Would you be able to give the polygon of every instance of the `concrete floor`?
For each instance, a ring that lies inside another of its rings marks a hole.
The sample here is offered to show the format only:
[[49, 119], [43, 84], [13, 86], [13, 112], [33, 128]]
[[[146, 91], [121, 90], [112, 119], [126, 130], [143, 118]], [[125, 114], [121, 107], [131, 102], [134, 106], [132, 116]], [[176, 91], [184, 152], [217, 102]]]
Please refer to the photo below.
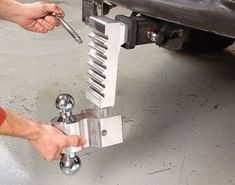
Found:
[[[8, 137], [0, 137], [0, 185], [74, 185], [78, 184], [87, 185], [197, 185], [235, 185], [235, 75], [235, 55], [227, 52], [208, 55], [196, 55], [171, 52], [149, 45], [129, 51], [122, 49], [120, 58], [116, 105], [113, 112], [122, 114], [124, 118], [124, 144], [101, 150], [87, 150], [80, 155], [84, 166], [78, 175], [71, 177], [64, 176], [58, 169], [58, 162], [49, 163], [40, 158], [27, 141]], [[64, 92], [72, 94], [77, 102], [76, 112], [91, 105], [85, 99], [87, 56], [88, 49], [85, 43], [81, 46], [74, 42], [61, 27], [46, 35], [42, 35], [27, 32], [15, 25], [0, 21], [0, 36], [1, 40], [0, 49], [0, 104], [17, 113], [48, 123], [50, 119], [58, 114], [54, 106], [54, 100], [59, 93]], [[80, 30], [84, 43], [88, 42], [87, 34], [90, 30], [81, 23], [81, 4], [74, 0], [67, 3], [60, 3], [66, 13], [66, 18], [75, 28]], [[124, 11], [118, 8], [116, 12]]]

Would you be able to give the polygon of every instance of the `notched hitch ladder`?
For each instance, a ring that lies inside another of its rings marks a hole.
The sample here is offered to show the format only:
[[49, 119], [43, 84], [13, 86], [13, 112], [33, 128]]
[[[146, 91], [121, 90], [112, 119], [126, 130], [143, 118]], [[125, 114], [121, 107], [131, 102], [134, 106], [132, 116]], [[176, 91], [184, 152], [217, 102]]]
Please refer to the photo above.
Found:
[[88, 63], [90, 67], [88, 71], [89, 77], [88, 82], [89, 86], [86, 92], [86, 96], [88, 100], [89, 100], [100, 108], [113, 107], [115, 103], [116, 83], [117, 78], [118, 60], [120, 51], [120, 47], [126, 42], [127, 28], [125, 24], [103, 16], [98, 17], [90, 17], [89, 25], [94, 29], [89, 35], [91, 42], [89, 43], [90, 49], [89, 55], [90, 59]]

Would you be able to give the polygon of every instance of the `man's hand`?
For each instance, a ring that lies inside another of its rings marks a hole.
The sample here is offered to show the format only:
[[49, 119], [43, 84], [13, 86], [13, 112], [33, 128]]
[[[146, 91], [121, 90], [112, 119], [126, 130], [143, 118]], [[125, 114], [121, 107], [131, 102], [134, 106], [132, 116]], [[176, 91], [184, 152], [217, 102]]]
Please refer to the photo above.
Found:
[[54, 27], [59, 25], [59, 23], [57, 19], [53, 16], [50, 14], [59, 14], [64, 15], [64, 14], [63, 10], [56, 5], [54, 4], [50, 4], [46, 3], [36, 2], [37, 3], [27, 4], [22, 4], [22, 14], [17, 17], [16, 16], [15, 22], [27, 30], [36, 32], [45, 33], [54, 29]]
[[6, 118], [2, 125], [0, 125], [0, 135], [4, 135], [23, 138], [29, 140], [30, 142], [43, 158], [49, 161], [56, 160], [60, 158], [61, 152], [64, 147], [72, 146], [77, 147], [85, 144], [86, 140], [79, 136], [69, 136], [65, 135], [55, 128], [49, 125], [45, 125], [40, 123], [17, 115], [9, 111], [5, 110], [6, 114]]
[[53, 14], [57, 14], [64, 15], [64, 13], [62, 9], [55, 4], [53, 4], [38, 2], [29, 4], [25, 4], [18, 2], [14, 0], [0, 0], [0, 19], [2, 19], [16, 23], [27, 30], [35, 32], [45, 33], [53, 29], [54, 27], [59, 25], [58, 21], [54, 16], [50, 16]]
[[72, 146], [77, 147], [78, 147], [85, 144], [86, 142], [87, 141], [83, 138], [78, 136], [67, 136], [63, 134], [57, 129], [49, 125], [40, 125], [40, 133], [36, 139], [35, 138], [31, 140], [30, 141], [35, 148], [42, 157], [43, 158], [49, 161], [57, 160], [61, 158], [61, 152], [64, 147]]

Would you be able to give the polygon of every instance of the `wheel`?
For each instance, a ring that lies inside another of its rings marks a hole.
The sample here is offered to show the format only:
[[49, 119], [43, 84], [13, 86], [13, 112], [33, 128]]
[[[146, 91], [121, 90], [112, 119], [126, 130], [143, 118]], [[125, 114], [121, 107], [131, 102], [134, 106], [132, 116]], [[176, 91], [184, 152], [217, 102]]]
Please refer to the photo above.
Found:
[[220, 51], [224, 49], [233, 44], [234, 40], [234, 39], [218, 35], [211, 33], [198, 30], [194, 29], [192, 29], [189, 34], [187, 39], [184, 43], [182, 47], [182, 50], [193, 52], [202, 53], [206, 53]]

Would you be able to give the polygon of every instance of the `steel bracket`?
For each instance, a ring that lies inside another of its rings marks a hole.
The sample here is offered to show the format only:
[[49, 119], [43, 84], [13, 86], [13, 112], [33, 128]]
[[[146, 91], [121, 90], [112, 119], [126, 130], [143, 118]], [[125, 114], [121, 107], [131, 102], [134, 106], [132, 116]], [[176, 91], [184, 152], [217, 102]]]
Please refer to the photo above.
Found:
[[121, 115], [113, 116], [108, 116], [108, 109], [94, 109], [92, 110], [84, 110], [81, 114], [73, 115], [74, 119], [74, 122], [67, 124], [60, 121], [58, 117], [52, 119], [51, 124], [62, 132], [67, 135], [78, 135], [86, 138], [87, 142], [84, 146], [80, 147], [68, 147], [63, 149], [62, 153], [68, 153], [66, 154], [78, 152], [85, 148], [92, 147], [98, 148], [102, 148], [122, 143], [123, 141], [122, 119]]

